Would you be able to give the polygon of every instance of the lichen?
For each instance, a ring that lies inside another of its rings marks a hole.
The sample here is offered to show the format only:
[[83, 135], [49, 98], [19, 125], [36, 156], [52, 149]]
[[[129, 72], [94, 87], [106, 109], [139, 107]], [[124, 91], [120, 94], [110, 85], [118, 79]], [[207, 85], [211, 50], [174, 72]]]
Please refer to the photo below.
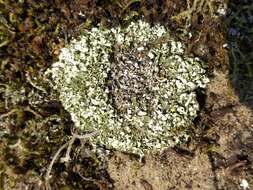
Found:
[[105, 145], [106, 147], [128, 152], [142, 154], [146, 152], [156, 152], [186, 140], [188, 136], [184, 130], [177, 131], [177, 129], [184, 129], [192, 125], [192, 121], [196, 118], [199, 107], [195, 92], [197, 88], [204, 88], [208, 82], [202, 62], [197, 58], [190, 58], [185, 55], [185, 49], [182, 43], [174, 40], [166, 28], [159, 25], [152, 26], [145, 21], [132, 22], [129, 26], [107, 29], [100, 27], [95, 27], [81, 36], [78, 40], [74, 40], [66, 47], [62, 49], [58, 61], [46, 72], [50, 74], [53, 84], [53, 88], [59, 93], [59, 97], [64, 107], [70, 114], [75, 126], [85, 132], [98, 131], [98, 135], [90, 140], [95, 144]]

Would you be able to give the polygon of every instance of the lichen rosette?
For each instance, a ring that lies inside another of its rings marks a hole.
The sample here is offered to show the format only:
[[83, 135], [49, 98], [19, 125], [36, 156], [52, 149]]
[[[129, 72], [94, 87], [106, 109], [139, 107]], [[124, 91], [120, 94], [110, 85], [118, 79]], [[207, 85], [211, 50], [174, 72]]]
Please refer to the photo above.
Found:
[[187, 57], [184, 52], [184, 45], [171, 37], [169, 30], [160, 25], [152, 26], [144, 21], [132, 22], [129, 26], [107, 29], [100, 27], [94, 27], [62, 49], [59, 58], [47, 72], [51, 74], [54, 89], [59, 92], [59, 98], [65, 109], [69, 112], [76, 127], [85, 132], [98, 131], [98, 135], [91, 138], [91, 142], [122, 151], [141, 154], [148, 152], [156, 152], [186, 140], [188, 136], [184, 129], [192, 125], [192, 121], [196, 118], [199, 107], [196, 97], [196, 89], [205, 87], [208, 81], [203, 63], [197, 58]]

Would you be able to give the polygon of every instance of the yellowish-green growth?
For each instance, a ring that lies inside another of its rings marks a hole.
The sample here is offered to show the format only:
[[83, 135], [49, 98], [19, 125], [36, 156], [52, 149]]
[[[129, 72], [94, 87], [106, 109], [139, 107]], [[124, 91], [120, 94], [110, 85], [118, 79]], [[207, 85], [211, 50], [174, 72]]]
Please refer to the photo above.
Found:
[[54, 63], [48, 71], [51, 75], [55, 90], [59, 91], [59, 97], [65, 109], [69, 112], [76, 127], [84, 131], [98, 131], [98, 135], [90, 140], [95, 144], [105, 145], [106, 147], [128, 152], [142, 154], [146, 152], [158, 152], [165, 147], [169, 147], [186, 140], [188, 135], [184, 132], [177, 133], [177, 129], [184, 129], [190, 126], [199, 109], [195, 91], [199, 87], [203, 89], [208, 81], [200, 59], [194, 58], [189, 58], [184, 55], [184, 46], [170, 37], [169, 31], [159, 25], [151, 26], [141, 20], [124, 28], [119, 27], [110, 29], [94, 28], [81, 36], [79, 40], [73, 40], [69, 46], [62, 49], [58, 62]]

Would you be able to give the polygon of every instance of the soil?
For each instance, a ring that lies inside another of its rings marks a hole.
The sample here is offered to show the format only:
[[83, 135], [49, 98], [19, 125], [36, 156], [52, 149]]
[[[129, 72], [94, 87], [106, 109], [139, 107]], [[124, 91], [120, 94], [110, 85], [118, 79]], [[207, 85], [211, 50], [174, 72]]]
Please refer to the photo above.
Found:
[[[240, 1], [236, 0], [227, 1], [197, 0], [150, 0], [146, 1], [132, 0], [79, 0], [67, 1], [59, 0], [49, 1], [17, 0], [0, 1], [0, 134], [0, 190], [17, 189], [46, 189], [45, 175], [51, 160], [59, 148], [71, 138], [71, 134], [75, 131], [69, 115], [62, 107], [43, 76], [44, 71], [56, 60], [59, 53], [59, 49], [69, 42], [71, 38], [98, 24], [108, 27], [123, 25], [140, 18], [152, 23], [159, 23], [171, 29], [173, 36], [186, 44], [188, 56], [197, 56], [208, 63], [208, 73], [211, 80], [205, 92], [198, 92], [201, 109], [193, 127], [188, 131], [191, 136], [189, 143], [165, 150], [159, 155], [146, 155], [141, 161], [137, 156], [110, 150], [101, 149], [101, 154], [96, 153], [87, 141], [75, 140], [70, 153], [71, 160], [65, 163], [57, 159], [50, 174], [49, 187], [53, 189], [110, 189], [121, 190], [125, 189], [156, 190], [183, 189], [220, 190], [253, 189], [253, 75], [253, 55], [252, 36], [253, 8], [251, 1], [247, 0]], [[66, 155], [64, 150], [59, 157]], [[226, 11], [223, 15], [222, 8]]]

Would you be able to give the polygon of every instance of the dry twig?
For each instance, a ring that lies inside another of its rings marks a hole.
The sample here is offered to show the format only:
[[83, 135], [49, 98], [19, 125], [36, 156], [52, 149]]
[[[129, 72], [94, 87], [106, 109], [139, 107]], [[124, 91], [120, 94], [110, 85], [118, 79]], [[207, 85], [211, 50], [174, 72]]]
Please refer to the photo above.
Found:
[[45, 181], [46, 189], [48, 190], [52, 189], [50, 187], [49, 180], [51, 176], [50, 175], [54, 164], [58, 158], [61, 152], [66, 148], [67, 148], [66, 152], [65, 157], [61, 158], [61, 162], [69, 162], [71, 160], [70, 155], [71, 150], [72, 146], [76, 139], [83, 140], [85, 140], [97, 134], [97, 131], [96, 131], [83, 135], [81, 135], [73, 134], [70, 140], [61, 146], [55, 154], [52, 159], [47, 169], [47, 171], [45, 177]]

